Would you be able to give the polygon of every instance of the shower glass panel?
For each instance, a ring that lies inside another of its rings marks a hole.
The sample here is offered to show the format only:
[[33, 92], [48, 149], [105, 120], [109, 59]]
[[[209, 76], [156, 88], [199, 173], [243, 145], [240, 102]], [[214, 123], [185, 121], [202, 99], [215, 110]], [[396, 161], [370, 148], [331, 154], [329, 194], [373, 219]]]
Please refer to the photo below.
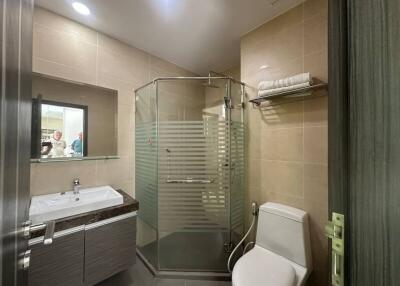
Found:
[[243, 113], [243, 85], [229, 78], [190, 79], [171, 78], [156, 80], [136, 92], [136, 192], [140, 205], [138, 216], [138, 252], [157, 271], [179, 271], [227, 272], [226, 264], [230, 252], [243, 233], [244, 136]]
[[146, 248], [146, 246], [157, 243], [157, 219], [158, 197], [158, 170], [157, 166], [158, 162], [157, 153], [157, 115], [156, 102], [157, 100], [155, 86], [151, 84], [145, 88], [141, 89], [136, 92], [135, 133], [135, 179], [136, 197], [140, 204], [141, 209], [138, 216], [137, 225], [138, 229], [137, 234], [137, 247], [140, 252], [141, 250], [150, 264], [157, 265], [157, 248]]
[[230, 114], [230, 175], [231, 179], [230, 184], [230, 192], [231, 202], [230, 206], [231, 228], [232, 237], [235, 244], [241, 239], [243, 230], [244, 199], [244, 142], [245, 138], [244, 121], [244, 102], [245, 86], [234, 81], [230, 81], [230, 97], [231, 99]]

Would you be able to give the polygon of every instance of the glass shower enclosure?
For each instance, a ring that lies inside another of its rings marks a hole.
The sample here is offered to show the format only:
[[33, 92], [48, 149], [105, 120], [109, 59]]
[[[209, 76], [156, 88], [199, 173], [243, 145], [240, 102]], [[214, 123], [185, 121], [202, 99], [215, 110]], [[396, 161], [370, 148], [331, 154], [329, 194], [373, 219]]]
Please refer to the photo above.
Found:
[[227, 261], [230, 253], [243, 234], [244, 180], [244, 84], [228, 77], [190, 77], [158, 78], [135, 91], [136, 106], [135, 121], [135, 185], [136, 197], [139, 202], [137, 248], [139, 255], [155, 273], [165, 273], [195, 272], [222, 274], [227, 273]]

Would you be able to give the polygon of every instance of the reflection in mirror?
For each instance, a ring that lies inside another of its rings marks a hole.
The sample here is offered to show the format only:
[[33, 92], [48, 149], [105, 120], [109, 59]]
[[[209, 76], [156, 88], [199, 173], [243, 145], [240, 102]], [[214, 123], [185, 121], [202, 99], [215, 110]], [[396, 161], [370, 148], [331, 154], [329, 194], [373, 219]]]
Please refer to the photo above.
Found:
[[80, 156], [87, 156], [87, 143], [84, 143], [83, 138], [84, 134], [88, 135], [86, 121], [87, 123], [87, 106], [82, 106], [49, 101], [42, 101], [41, 108], [41, 148], [40, 152], [42, 158], [46, 158]]
[[33, 159], [54, 159], [58, 158], [71, 159], [88, 157], [117, 156], [117, 91], [86, 85], [68, 82], [35, 74], [32, 83], [32, 139], [31, 154]]

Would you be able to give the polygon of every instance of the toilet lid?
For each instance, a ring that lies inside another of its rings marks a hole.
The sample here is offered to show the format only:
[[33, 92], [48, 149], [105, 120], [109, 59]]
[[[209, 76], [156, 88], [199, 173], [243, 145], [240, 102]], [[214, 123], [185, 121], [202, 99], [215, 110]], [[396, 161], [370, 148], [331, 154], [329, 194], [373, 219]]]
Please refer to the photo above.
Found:
[[296, 281], [296, 273], [293, 267], [287, 262], [280, 257], [256, 245], [254, 248], [238, 260], [233, 270], [232, 277], [232, 282], [233, 286], [294, 286]]

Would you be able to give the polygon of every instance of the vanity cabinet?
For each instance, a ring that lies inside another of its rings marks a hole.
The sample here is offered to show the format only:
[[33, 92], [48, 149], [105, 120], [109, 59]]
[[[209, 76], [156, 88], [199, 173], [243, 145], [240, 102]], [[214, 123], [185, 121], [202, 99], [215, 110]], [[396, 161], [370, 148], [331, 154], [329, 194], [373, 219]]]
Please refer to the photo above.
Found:
[[84, 271], [84, 227], [73, 229], [69, 232], [64, 231], [56, 234], [52, 244], [46, 246], [42, 244], [41, 239], [32, 240], [30, 244], [31, 254], [32, 252], [29, 273], [29, 286], [46, 286], [44, 285], [60, 286], [83, 285]]
[[129, 218], [114, 222], [110, 221], [105, 223], [101, 221], [87, 226], [85, 232], [85, 272], [84, 277], [85, 285], [93, 285], [119, 272], [128, 268], [135, 263], [136, 255], [136, 218]]
[[136, 218], [135, 214], [129, 213], [123, 215], [117, 216], [94, 223], [73, 228], [55, 233], [53, 243], [46, 246], [42, 244], [42, 238], [35, 238], [30, 241], [31, 257], [31, 264], [29, 270], [29, 286], [72, 286], [91, 286], [119, 272], [127, 269], [135, 263], [136, 255]]

